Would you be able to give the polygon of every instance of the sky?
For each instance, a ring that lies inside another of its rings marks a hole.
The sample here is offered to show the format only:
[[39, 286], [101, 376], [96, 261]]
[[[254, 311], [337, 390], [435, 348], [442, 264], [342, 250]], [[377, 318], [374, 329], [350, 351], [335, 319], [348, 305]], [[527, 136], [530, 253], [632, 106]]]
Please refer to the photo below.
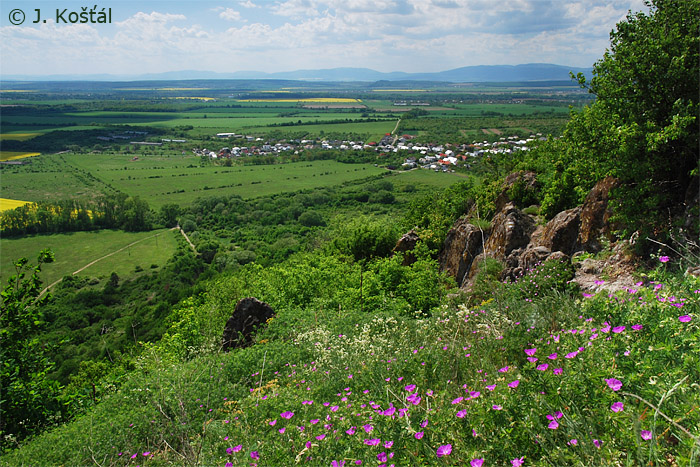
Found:
[[[240, 71], [263, 71], [272, 72], [343, 67], [369, 68], [383, 72], [433, 72], [474, 65], [513, 65], [529, 63], [550, 63], [574, 67], [591, 67], [609, 45], [609, 32], [631, 11], [646, 11], [643, 0], [275, 0], [231, 0], [209, 1], [125, 0], [91, 3], [68, 0], [0, 0], [0, 75], [114, 74], [131, 75], [187, 70], [200, 70], [226, 73]], [[65, 24], [56, 18], [57, 9], [68, 21], [70, 13], [95, 8], [112, 12], [112, 24]], [[16, 9], [24, 11], [25, 21], [20, 25], [12, 25], [9, 19], [17, 19]], [[42, 15], [35, 25], [37, 8]]]

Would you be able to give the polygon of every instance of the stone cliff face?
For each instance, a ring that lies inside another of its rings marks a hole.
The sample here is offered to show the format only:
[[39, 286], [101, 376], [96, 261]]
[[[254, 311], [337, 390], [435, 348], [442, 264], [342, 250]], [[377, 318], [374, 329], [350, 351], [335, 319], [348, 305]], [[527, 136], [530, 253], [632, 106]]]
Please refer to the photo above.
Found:
[[[459, 220], [448, 233], [439, 258], [441, 270], [453, 277], [462, 289], [469, 290], [478, 271], [480, 261], [487, 257], [499, 260], [505, 266], [500, 279], [516, 279], [537, 265], [549, 259], [570, 261], [571, 256], [579, 252], [596, 252], [601, 250], [600, 238], [611, 235], [609, 200], [610, 191], [618, 185], [617, 180], [609, 177], [600, 181], [590, 192], [582, 205], [559, 213], [544, 226], [537, 226], [534, 218], [520, 210], [508, 198], [507, 191], [516, 179], [533, 186], [536, 182], [527, 174], [520, 174], [507, 183], [496, 204], [498, 210], [492, 220], [489, 228], [483, 230], [469, 223], [467, 216]], [[598, 264], [593, 273], [601, 273], [600, 268], [611, 266], [607, 264]]]

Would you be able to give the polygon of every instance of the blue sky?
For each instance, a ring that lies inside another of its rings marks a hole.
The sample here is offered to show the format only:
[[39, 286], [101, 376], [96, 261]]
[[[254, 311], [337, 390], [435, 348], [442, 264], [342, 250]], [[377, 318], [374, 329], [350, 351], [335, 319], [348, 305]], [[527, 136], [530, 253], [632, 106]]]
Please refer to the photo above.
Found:
[[[342, 0], [233, 0], [211, 1], [123, 0], [90, 4], [68, 0], [38, 1], [0, 0], [0, 71], [1, 75], [108, 74], [137, 74], [184, 70], [228, 72], [256, 70], [269, 72], [342, 67], [365, 67], [385, 72], [397, 71], [416, 72], [442, 71], [463, 66], [535, 63], [552, 63], [576, 67], [588, 67], [601, 57], [609, 43], [609, 33], [628, 11], [645, 10], [643, 0]], [[56, 24], [56, 9], [80, 12], [82, 7], [112, 8], [112, 24]], [[9, 15], [13, 9], [22, 9], [26, 15], [25, 23], [19, 26], [10, 24]], [[31, 24], [39, 8], [46, 23]]]

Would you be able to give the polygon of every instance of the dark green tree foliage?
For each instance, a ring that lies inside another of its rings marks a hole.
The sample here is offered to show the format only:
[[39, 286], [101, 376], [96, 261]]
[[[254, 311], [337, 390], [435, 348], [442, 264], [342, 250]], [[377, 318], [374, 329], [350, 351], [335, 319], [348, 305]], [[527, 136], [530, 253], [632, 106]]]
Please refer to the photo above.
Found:
[[534, 165], [550, 162], [554, 171], [550, 169], [545, 177], [545, 189], [542, 210], [548, 216], [579, 202], [596, 181], [608, 175], [618, 177], [623, 184], [615, 195], [617, 217], [627, 234], [637, 230], [657, 234], [668, 228], [667, 221], [683, 203], [687, 190], [698, 167], [698, 96], [700, 69], [698, 52], [699, 48], [700, 2], [696, 0], [677, 1], [655, 0], [647, 3], [650, 12], [629, 14], [611, 34], [611, 47], [594, 66], [593, 77], [589, 83], [579, 74], [579, 82], [597, 96], [596, 101], [579, 113], [573, 114], [561, 142], [553, 142], [536, 152], [541, 159]]
[[52, 251], [44, 250], [39, 253], [36, 266], [30, 265], [27, 258], [21, 258], [14, 263], [16, 274], [10, 277], [2, 293], [2, 305], [0, 315], [0, 447], [8, 441], [7, 436], [13, 436], [17, 439], [21, 439], [36, 432], [40, 427], [48, 425], [60, 408], [57, 397], [59, 390], [58, 383], [45, 378], [53, 365], [48, 356], [48, 352], [38, 334], [44, 325], [42, 309], [49, 298], [48, 294], [40, 296], [42, 281], [38, 278], [43, 264], [53, 262], [54, 258]]
[[[120, 192], [116, 197], [105, 196], [89, 204], [73, 200], [61, 200], [53, 202], [39, 202], [27, 204], [12, 210], [7, 210], [0, 213], [0, 233], [5, 236], [11, 236], [41, 233], [55, 233], [92, 230], [106, 228], [116, 228], [128, 231], [143, 231], [152, 229], [152, 214], [147, 202], [137, 196], [132, 197]], [[173, 205], [166, 205], [168, 215], [165, 219], [169, 222], [173, 216], [177, 216], [177, 209], [173, 209]]]

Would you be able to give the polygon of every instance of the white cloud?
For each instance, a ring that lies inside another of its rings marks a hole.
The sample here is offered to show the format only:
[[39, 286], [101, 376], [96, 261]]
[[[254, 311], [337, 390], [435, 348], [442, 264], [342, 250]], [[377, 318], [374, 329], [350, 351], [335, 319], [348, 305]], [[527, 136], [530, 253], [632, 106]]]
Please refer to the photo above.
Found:
[[[627, 13], [644, 0], [389, 0], [375, 3], [369, 0], [281, 0], [263, 10], [250, 0], [236, 2], [241, 8], [216, 7], [214, 1], [179, 10], [188, 14], [175, 14], [161, 3], [153, 3], [165, 11], [138, 12], [112, 25], [57, 25], [51, 20], [40, 26], [9, 26], [0, 28], [3, 73], [136, 73], [191, 69], [230, 71], [257, 69], [273, 71], [344, 66], [362, 66], [384, 71], [439, 71], [468, 65], [546, 62], [572, 66], [590, 66], [601, 56], [609, 42], [608, 33]], [[209, 22], [213, 17], [238, 22], [233, 27], [221, 28], [220, 22]]]
[[230, 21], [240, 21], [242, 17], [241, 18], [241, 13], [230, 8], [226, 8], [225, 10], [220, 13], [219, 12], [219, 17]]

